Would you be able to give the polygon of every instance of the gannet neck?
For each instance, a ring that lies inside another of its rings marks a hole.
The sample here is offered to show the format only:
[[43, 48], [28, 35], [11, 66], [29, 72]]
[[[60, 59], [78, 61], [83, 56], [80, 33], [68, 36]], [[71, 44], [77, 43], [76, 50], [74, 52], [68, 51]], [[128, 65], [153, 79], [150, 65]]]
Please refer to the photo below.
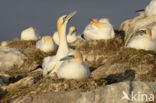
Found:
[[74, 61], [81, 62], [83, 62], [83, 58], [82, 54], [78, 51], [75, 50], [74, 53], [75, 57]]
[[61, 17], [58, 21], [57, 26], [59, 38], [59, 47], [57, 52], [56, 57], [60, 59], [62, 56], [67, 55], [67, 54], [69, 50], [67, 42], [66, 33], [66, 29], [67, 23], [65, 23], [67, 22], [63, 23], [63, 17]]
[[150, 37], [152, 36], [152, 33], [150, 29], [148, 27], [146, 30], [146, 35]]

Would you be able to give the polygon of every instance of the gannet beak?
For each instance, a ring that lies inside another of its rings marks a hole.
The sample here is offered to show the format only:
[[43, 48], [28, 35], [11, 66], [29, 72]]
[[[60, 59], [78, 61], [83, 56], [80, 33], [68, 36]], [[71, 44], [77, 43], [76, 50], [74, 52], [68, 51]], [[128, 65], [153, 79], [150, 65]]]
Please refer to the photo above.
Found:
[[78, 12], [76, 11], [73, 12], [67, 15], [67, 18], [66, 16], [65, 21], [68, 21]]
[[135, 11], [137, 12], [141, 12], [146, 10], [144, 9], [140, 9], [140, 10]]
[[69, 55], [65, 57], [59, 60], [62, 61], [69, 60], [74, 58], [74, 55]]

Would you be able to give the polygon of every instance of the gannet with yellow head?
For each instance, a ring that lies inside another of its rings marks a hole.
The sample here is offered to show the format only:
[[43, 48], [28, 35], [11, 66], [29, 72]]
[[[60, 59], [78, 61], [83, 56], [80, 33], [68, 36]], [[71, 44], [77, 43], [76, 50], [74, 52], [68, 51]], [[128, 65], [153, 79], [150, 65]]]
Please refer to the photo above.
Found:
[[156, 48], [156, 44], [152, 38], [151, 30], [148, 28], [143, 28], [139, 29], [136, 33], [137, 33], [137, 36], [133, 38], [132, 39], [128, 44], [127, 48], [128, 47], [138, 49], [153, 50], [155, 50]]
[[37, 31], [37, 29], [33, 27], [30, 27], [26, 29], [21, 32], [21, 40], [37, 40], [41, 38], [39, 31]]
[[77, 30], [75, 26], [71, 26], [69, 29], [68, 36], [67, 34], [67, 39], [68, 43], [72, 43], [76, 41], [77, 39], [77, 35], [76, 37], [77, 31]]
[[[76, 37], [77, 31], [77, 30], [75, 26], [71, 26], [69, 29], [69, 31], [67, 35], [67, 41], [68, 43], [72, 43], [77, 40], [77, 35]], [[57, 45], [59, 45], [59, 39], [58, 32], [55, 32], [53, 35], [54, 40]]]
[[43, 36], [45, 37], [41, 37], [43, 38], [36, 43], [36, 48], [37, 48], [44, 52], [50, 52], [56, 50], [57, 48], [56, 44], [54, 42], [52, 37], [50, 36]]
[[1, 43], [1, 47], [2, 46], [4, 47], [8, 45], [8, 42], [6, 41], [2, 41]]
[[65, 57], [61, 59], [61, 61], [65, 61], [60, 67], [57, 72], [57, 74], [59, 78], [72, 79], [82, 79], [89, 78], [91, 74], [89, 69], [85, 63], [83, 62], [83, 58], [81, 53], [80, 52], [76, 50], [73, 50], [69, 52], [69, 54]]
[[156, 0], [152, 0], [149, 4], [149, 5], [146, 6], [145, 11], [145, 15], [147, 16], [151, 16], [156, 15]]
[[54, 74], [53, 73], [57, 72], [57, 70], [63, 62], [59, 60], [62, 58], [66, 56], [67, 56], [67, 55], [69, 51], [68, 44], [67, 45], [66, 31], [66, 27], [69, 21], [77, 12], [75, 11], [69, 14], [70, 15], [65, 15], [60, 17], [57, 22], [57, 28], [59, 39], [59, 47], [55, 56], [51, 56], [44, 58], [42, 66], [43, 68], [43, 74], [44, 76], [48, 74], [46, 73], [50, 73], [50, 76]]
[[99, 20], [97, 18], [93, 18], [92, 20], [91, 18], [90, 24], [86, 26], [86, 27], [83, 34], [84, 34], [84, 38], [87, 40], [98, 40], [105, 39], [103, 40], [111, 39], [115, 37], [115, 35], [113, 27], [110, 23], [108, 19], [107, 18], [103, 18]]

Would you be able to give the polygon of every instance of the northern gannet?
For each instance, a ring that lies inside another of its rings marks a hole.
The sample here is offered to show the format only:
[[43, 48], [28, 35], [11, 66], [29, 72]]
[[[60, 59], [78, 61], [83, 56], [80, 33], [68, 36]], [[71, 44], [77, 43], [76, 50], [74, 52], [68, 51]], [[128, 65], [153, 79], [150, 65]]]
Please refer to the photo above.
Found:
[[99, 20], [97, 18], [93, 18], [92, 20], [91, 18], [90, 24], [87, 25], [83, 33], [84, 34], [84, 38], [87, 40], [98, 40], [105, 39], [103, 40], [111, 39], [115, 37], [115, 35], [113, 27], [110, 23], [108, 19], [104, 18], [103, 18]]
[[8, 42], [6, 41], [2, 41], [1, 43], [1, 47], [2, 46], [4, 47], [8, 45]]
[[156, 15], [156, 0], [152, 0], [149, 4], [149, 5], [146, 6], [145, 11], [145, 15], [147, 16], [151, 16]]
[[74, 50], [70, 52], [69, 53], [69, 54], [65, 57], [60, 60], [63, 61], [64, 61], [58, 70], [57, 72], [57, 76], [60, 78], [71, 79], [82, 79], [89, 78], [91, 74], [89, 69], [85, 63], [83, 62], [83, 58], [81, 53], [79, 51], [75, 50]]
[[138, 49], [153, 50], [155, 50], [156, 48], [156, 43], [152, 40], [152, 36], [151, 31], [149, 28], [142, 28], [140, 29], [135, 33], [139, 34], [135, 37], [133, 38], [132, 39], [129, 43], [127, 47]]
[[43, 36], [45, 37], [41, 37], [43, 38], [36, 43], [36, 48], [37, 48], [44, 52], [50, 52], [56, 50], [57, 48], [56, 44], [54, 42], [52, 37], [50, 36]]
[[[69, 31], [67, 35], [67, 41], [68, 43], [72, 43], [77, 40], [77, 35], [76, 37], [77, 31], [77, 30], [75, 26], [71, 26], [69, 29]], [[53, 38], [56, 44], [59, 45], [59, 39], [58, 32], [56, 32], [53, 34]]]
[[71, 26], [69, 29], [69, 34], [68, 32], [67, 39], [68, 43], [72, 43], [76, 41], [77, 39], [77, 35], [76, 37], [77, 31], [77, 30], [75, 26]]
[[67, 55], [69, 51], [68, 44], [67, 45], [66, 31], [66, 27], [69, 21], [77, 12], [75, 11], [71, 13], [69, 15], [65, 15], [60, 17], [57, 22], [57, 28], [59, 39], [59, 47], [57, 51], [57, 54], [55, 56], [51, 56], [44, 58], [42, 66], [43, 68], [43, 76], [47, 75], [47, 73], [50, 73], [50, 76], [54, 75], [52, 74], [58, 71], [57, 70], [63, 62], [59, 60], [62, 58], [66, 56], [67, 56]]
[[21, 40], [37, 40], [41, 38], [39, 31], [37, 31], [37, 29], [33, 27], [30, 27], [26, 29], [21, 32]]

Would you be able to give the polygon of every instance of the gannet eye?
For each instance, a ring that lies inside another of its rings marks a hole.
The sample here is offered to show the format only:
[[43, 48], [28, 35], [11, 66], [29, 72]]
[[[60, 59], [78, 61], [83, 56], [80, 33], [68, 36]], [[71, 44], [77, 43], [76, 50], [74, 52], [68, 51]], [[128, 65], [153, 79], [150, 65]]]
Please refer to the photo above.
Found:
[[141, 33], [139, 34], [144, 35], [146, 34], [146, 30], [140, 30]]
[[140, 30], [136, 32], [139, 33], [141, 35], [145, 35], [146, 34], [146, 30]]
[[74, 55], [70, 55], [67, 57], [74, 58], [76, 57]]

